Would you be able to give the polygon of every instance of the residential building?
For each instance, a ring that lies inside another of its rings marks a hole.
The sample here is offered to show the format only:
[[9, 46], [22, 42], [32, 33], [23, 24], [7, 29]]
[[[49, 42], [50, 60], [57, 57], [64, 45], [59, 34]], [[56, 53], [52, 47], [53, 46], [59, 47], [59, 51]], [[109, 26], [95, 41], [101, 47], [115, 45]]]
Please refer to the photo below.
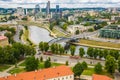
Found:
[[41, 70], [36, 71], [38, 70], [35, 71], [22, 73], [20, 74], [16, 74], [14, 75], [1, 78], [0, 79], [1, 80], [74, 80], [74, 75], [70, 68], [70, 67], [62, 65], [62, 66], [55, 67], [53, 68], [49, 68]]
[[9, 44], [8, 42], [8, 38], [5, 36], [0, 36], [0, 46], [3, 47]]
[[92, 80], [111, 80], [113, 79], [107, 76], [101, 75], [93, 74]]

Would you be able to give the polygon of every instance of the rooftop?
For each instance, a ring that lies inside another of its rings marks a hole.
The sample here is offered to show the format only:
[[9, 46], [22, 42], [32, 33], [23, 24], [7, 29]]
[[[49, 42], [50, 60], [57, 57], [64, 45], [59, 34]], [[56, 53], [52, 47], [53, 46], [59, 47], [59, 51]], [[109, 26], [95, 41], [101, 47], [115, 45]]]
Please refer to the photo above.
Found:
[[41, 70], [28, 72], [18, 74], [6, 77], [0, 78], [0, 80], [44, 80], [54, 78], [61, 77], [62, 76], [73, 75], [73, 73], [70, 68], [70, 67], [62, 65], [63, 66], [59, 66], [54, 68], [49, 68]]
[[113, 79], [107, 76], [101, 75], [93, 74], [93, 80], [111, 80]]
[[3, 40], [7, 38], [6, 36], [0, 36], [0, 40]]

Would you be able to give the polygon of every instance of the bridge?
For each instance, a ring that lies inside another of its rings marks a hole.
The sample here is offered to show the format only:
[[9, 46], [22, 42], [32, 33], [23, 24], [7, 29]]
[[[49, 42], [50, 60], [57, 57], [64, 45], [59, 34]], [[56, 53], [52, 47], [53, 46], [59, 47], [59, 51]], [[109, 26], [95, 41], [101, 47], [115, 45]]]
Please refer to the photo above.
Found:
[[69, 37], [61, 37], [55, 38], [49, 41], [48, 43], [50, 44], [62, 42], [66, 42], [70, 41], [73, 42], [77, 42], [74, 40], [80, 40], [78, 39], [86, 38], [90, 36], [92, 36], [98, 34], [98, 31], [94, 31], [96, 32], [90, 32], [84, 33], [77, 35], [76, 35]]
[[56, 38], [55, 38], [49, 41], [48, 43], [50, 44], [62, 42], [66, 42], [71, 40], [72, 38], [60, 37]]

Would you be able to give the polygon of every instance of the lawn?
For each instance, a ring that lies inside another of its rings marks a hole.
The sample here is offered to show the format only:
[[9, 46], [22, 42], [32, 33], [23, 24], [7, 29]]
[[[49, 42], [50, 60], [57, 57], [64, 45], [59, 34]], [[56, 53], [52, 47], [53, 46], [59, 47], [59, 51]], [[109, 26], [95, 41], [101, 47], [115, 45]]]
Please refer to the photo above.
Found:
[[25, 69], [23, 68], [21, 68], [17, 67], [19, 68], [14, 68], [8, 72], [12, 74], [25, 72]]
[[[82, 74], [82, 75], [86, 75], [91, 76], [94, 74], [96, 74], [94, 70], [94, 68], [89, 68], [85, 70], [84, 70]], [[104, 70], [99, 74], [101, 75], [105, 75], [110, 77], [113, 78], [113, 75], [112, 75], [108, 73]]]
[[9, 68], [11, 66], [9, 65], [1, 65], [0, 63], [0, 70], [1, 72]]
[[87, 46], [92, 46], [90, 47], [94, 46], [92, 47], [96, 46], [102, 48], [115, 49], [119, 49], [120, 48], [120, 44], [110, 43], [112, 42], [103, 42], [90, 40], [81, 39], [80, 42], [80, 44], [85, 44]]
[[[51, 67], [63, 65], [65, 64], [55, 63], [51, 63]], [[42, 69], [44, 68], [44, 62], [40, 62], [39, 65], [40, 66], [37, 68]], [[18, 66], [25, 66], [25, 62], [23, 62], [23, 63]]]
[[89, 68], [85, 70], [84, 70], [82, 74], [83, 75], [87, 75], [92, 76], [95, 72], [94, 73], [94, 68]]
[[[13, 69], [8, 72], [12, 74], [19, 73], [26, 72], [26, 71], [24, 67], [25, 67], [25, 62], [24, 62], [19, 65], [18, 66], [20, 67], [16, 68], [13, 68]], [[44, 62], [40, 62], [38, 68], [39, 69], [44, 69]], [[51, 63], [51, 67], [63, 65], [64, 64], [56, 63]]]

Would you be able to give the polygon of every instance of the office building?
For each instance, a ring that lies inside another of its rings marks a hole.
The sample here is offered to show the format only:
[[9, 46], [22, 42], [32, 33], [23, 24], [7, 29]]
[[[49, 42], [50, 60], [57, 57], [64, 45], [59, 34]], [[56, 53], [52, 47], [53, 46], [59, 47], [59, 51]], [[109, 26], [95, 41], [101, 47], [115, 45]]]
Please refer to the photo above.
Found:
[[46, 13], [47, 15], [50, 14], [50, 1], [48, 1], [47, 4], [46, 9]]

